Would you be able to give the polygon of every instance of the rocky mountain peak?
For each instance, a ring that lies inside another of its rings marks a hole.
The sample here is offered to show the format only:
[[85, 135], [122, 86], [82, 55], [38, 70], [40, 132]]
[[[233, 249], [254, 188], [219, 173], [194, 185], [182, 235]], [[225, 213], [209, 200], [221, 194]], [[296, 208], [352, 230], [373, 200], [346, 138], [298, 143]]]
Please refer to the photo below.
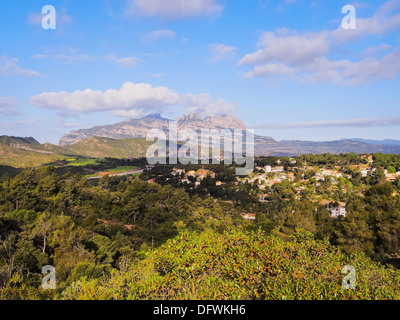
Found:
[[153, 114], [149, 114], [141, 118], [142, 119], [155, 119], [165, 121], [170, 121], [169, 119], [162, 117], [163, 116], [159, 113], [155, 113]]
[[178, 122], [191, 121], [202, 120], [201, 116], [197, 113], [191, 113], [188, 115], [183, 115], [182, 117], [178, 118]]
[[[103, 137], [114, 139], [137, 138], [145, 138], [148, 131], [154, 129], [168, 130], [168, 125], [170, 120], [163, 117], [158, 113], [151, 114], [139, 119], [129, 119], [113, 125], [99, 126], [88, 129], [74, 130], [63, 136], [60, 140], [59, 145], [63, 146], [73, 144], [79, 141], [87, 139], [94, 136]], [[203, 129], [239, 129], [246, 130], [246, 126], [241, 120], [237, 119], [230, 115], [210, 116], [203, 118], [197, 113], [191, 113], [188, 115], [184, 115], [177, 120], [179, 130], [188, 129], [200, 130]]]

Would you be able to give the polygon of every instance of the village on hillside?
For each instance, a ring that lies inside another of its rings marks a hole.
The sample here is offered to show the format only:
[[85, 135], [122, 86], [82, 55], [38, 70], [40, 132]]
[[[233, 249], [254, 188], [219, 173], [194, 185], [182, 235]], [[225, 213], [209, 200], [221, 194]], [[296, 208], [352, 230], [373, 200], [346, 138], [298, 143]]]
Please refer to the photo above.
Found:
[[[253, 173], [245, 177], [237, 176], [234, 182], [229, 183], [230, 187], [238, 189], [245, 184], [253, 186], [252, 193], [256, 192], [259, 202], [274, 202], [273, 192], [281, 186], [292, 189], [295, 195], [293, 199], [286, 200], [301, 200], [303, 196], [312, 201], [317, 205], [322, 205], [328, 208], [331, 218], [345, 217], [348, 213], [346, 206], [346, 195], [355, 194], [362, 196], [365, 187], [361, 182], [358, 186], [357, 180], [369, 177], [374, 177], [378, 170], [386, 182], [394, 182], [399, 179], [400, 171], [394, 172], [383, 167], [373, 167], [374, 159], [373, 155], [358, 155], [362, 163], [336, 166], [328, 165], [308, 165], [303, 163], [299, 166], [295, 158], [289, 158], [289, 165], [285, 165], [279, 157], [271, 164], [262, 166], [256, 165]], [[190, 189], [196, 189], [202, 187], [205, 178], [210, 178], [215, 187], [226, 188], [227, 183], [214, 172], [211, 165], [206, 169], [204, 165], [196, 169], [188, 169], [184, 166], [172, 167], [169, 173], [178, 183]], [[252, 221], [256, 219], [256, 213], [241, 213], [244, 219]], [[159, 180], [155, 176], [146, 181], [151, 184]], [[145, 170], [149, 172], [156, 166], [148, 165]], [[399, 194], [395, 190], [394, 195]]]

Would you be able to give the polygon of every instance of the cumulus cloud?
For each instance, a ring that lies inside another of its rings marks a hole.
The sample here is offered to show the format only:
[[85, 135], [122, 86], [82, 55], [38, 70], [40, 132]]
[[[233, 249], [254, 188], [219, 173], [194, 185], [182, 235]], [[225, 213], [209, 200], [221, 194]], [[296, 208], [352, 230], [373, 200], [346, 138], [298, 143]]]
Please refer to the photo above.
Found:
[[277, 61], [287, 64], [297, 65], [312, 62], [314, 58], [321, 56], [329, 52], [329, 46], [326, 40], [326, 36], [322, 33], [311, 33], [299, 34], [295, 31], [291, 31], [281, 27], [276, 33], [268, 31], [263, 33], [259, 41], [258, 46], [262, 48], [253, 53], [245, 55], [239, 62], [239, 65], [257, 65], [265, 63], [271, 63]]
[[[283, 28], [279, 29], [274, 32], [269, 31], [262, 33], [257, 45], [257, 50], [242, 57], [238, 62], [238, 66], [249, 66], [253, 69], [245, 73], [245, 77], [250, 78], [275, 75], [294, 75], [306, 82], [321, 81], [351, 86], [358, 85], [381, 79], [394, 79], [400, 72], [399, 58], [400, 48], [392, 48], [386, 44], [383, 44], [365, 49], [360, 55], [361, 59], [357, 61], [346, 59], [331, 59], [332, 53], [337, 53], [343, 45], [370, 36], [389, 33], [400, 28], [400, 0], [391, 0], [382, 5], [372, 17], [366, 18], [357, 18], [357, 26], [355, 30], [345, 30], [341, 26], [332, 31], [310, 32], [301, 33]], [[373, 57], [378, 53], [391, 50], [392, 50], [379, 59]]]
[[180, 104], [186, 108], [190, 112], [195, 112], [208, 115], [225, 114], [231, 112], [239, 105], [230, 103], [222, 99], [213, 100], [209, 93], [204, 93], [195, 95], [191, 93], [186, 94], [182, 94], [180, 100]]
[[329, 35], [333, 44], [341, 44], [356, 41], [369, 36], [383, 34], [397, 30], [400, 28], [400, 0], [391, 0], [382, 5], [373, 16], [366, 18], [357, 17], [356, 24], [356, 29], [349, 31], [344, 29], [340, 26], [332, 32]]
[[110, 89], [104, 92], [88, 89], [81, 91], [76, 91], [71, 93], [63, 91], [56, 93], [43, 93], [33, 97], [29, 100], [35, 105], [44, 108], [51, 108], [80, 113], [90, 113], [96, 111], [112, 111], [116, 112], [122, 110], [144, 110], [154, 108], [159, 108], [171, 105], [177, 104], [179, 100], [179, 94], [165, 87], [158, 87], [154, 88], [149, 84], [139, 83], [137, 84], [129, 82], [123, 84], [122, 88], [118, 90]]
[[313, 65], [308, 66], [307, 70], [309, 74], [305, 81], [320, 81], [336, 83], [348, 86], [359, 85], [381, 79], [395, 79], [400, 72], [400, 47], [393, 52], [386, 55], [381, 60], [371, 57], [369, 57], [357, 62], [346, 60], [335, 61], [324, 58], [317, 59]]
[[211, 59], [212, 61], [227, 60], [234, 58], [237, 49], [236, 47], [218, 43], [213, 43], [215, 44], [210, 44], [209, 47], [211, 51], [212, 56]]
[[126, 14], [131, 15], [139, 15], [149, 17], [153, 17], [157, 16], [166, 19], [171, 20], [187, 18], [195, 18], [203, 16], [216, 15], [220, 14], [223, 9], [222, 5], [218, 4], [217, 0], [167, 0], [169, 1], [161, 0], [128, 0], [128, 6], [126, 10]]
[[41, 76], [38, 72], [20, 67], [18, 64], [18, 59], [16, 58], [8, 58], [7, 55], [4, 55], [0, 56], [0, 77], [18, 76], [33, 77], [39, 77]]
[[56, 109], [68, 114], [85, 113], [89, 113], [103, 111], [109, 112], [114, 115], [126, 117], [131, 116], [138, 117], [153, 112], [161, 112], [165, 111], [172, 106], [179, 106], [189, 110], [211, 115], [222, 113], [233, 110], [236, 106], [221, 99], [217, 100], [213, 100], [209, 94], [205, 93], [196, 95], [191, 93], [181, 94], [164, 86], [156, 87], [152, 87], [150, 84], [125, 82], [120, 90], [110, 89], [103, 92], [102, 91], [87, 89], [82, 91], [68, 92], [47, 92], [31, 97], [30, 102], [35, 105], [41, 108]]

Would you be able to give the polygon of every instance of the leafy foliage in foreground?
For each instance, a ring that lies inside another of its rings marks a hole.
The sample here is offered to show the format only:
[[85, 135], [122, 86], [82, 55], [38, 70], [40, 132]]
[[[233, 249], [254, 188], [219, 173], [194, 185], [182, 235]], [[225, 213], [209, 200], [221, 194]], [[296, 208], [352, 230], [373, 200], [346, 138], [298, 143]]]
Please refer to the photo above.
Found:
[[[82, 279], [64, 290], [64, 299], [214, 299], [369, 299], [400, 299], [400, 272], [373, 262], [363, 254], [347, 255], [324, 241], [315, 240], [311, 233], [297, 231], [290, 241], [285, 241], [273, 236], [267, 236], [261, 231], [247, 233], [240, 231], [227, 231], [222, 234], [210, 230], [200, 234], [184, 232], [160, 247], [145, 259], [136, 263], [127, 272], [115, 271], [109, 277], [89, 280]], [[340, 273], [344, 265], [353, 265], [357, 273], [356, 290], [346, 290], [341, 287], [342, 279], [346, 276]]]

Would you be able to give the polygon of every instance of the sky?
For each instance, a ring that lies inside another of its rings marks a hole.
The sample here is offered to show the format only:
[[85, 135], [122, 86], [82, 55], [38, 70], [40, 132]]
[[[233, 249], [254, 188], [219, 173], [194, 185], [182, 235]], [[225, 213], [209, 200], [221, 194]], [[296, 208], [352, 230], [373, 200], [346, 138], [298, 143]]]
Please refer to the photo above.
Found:
[[[33, 137], [42, 143], [49, 142], [57, 144], [61, 136], [73, 130], [116, 123], [132, 117], [139, 118], [151, 113], [160, 113], [171, 120], [196, 111], [203, 116], [231, 114], [241, 120], [258, 134], [272, 137], [277, 140], [337, 140], [347, 138], [400, 139], [400, 0], [349, 1], [301, 0], [101, 0], [91, 1], [64, 0], [3, 0], [0, 16], [0, 135]], [[55, 8], [55, 29], [49, 28], [51, 11], [41, 11], [46, 4]], [[348, 4], [355, 9], [354, 15], [347, 9]]]

